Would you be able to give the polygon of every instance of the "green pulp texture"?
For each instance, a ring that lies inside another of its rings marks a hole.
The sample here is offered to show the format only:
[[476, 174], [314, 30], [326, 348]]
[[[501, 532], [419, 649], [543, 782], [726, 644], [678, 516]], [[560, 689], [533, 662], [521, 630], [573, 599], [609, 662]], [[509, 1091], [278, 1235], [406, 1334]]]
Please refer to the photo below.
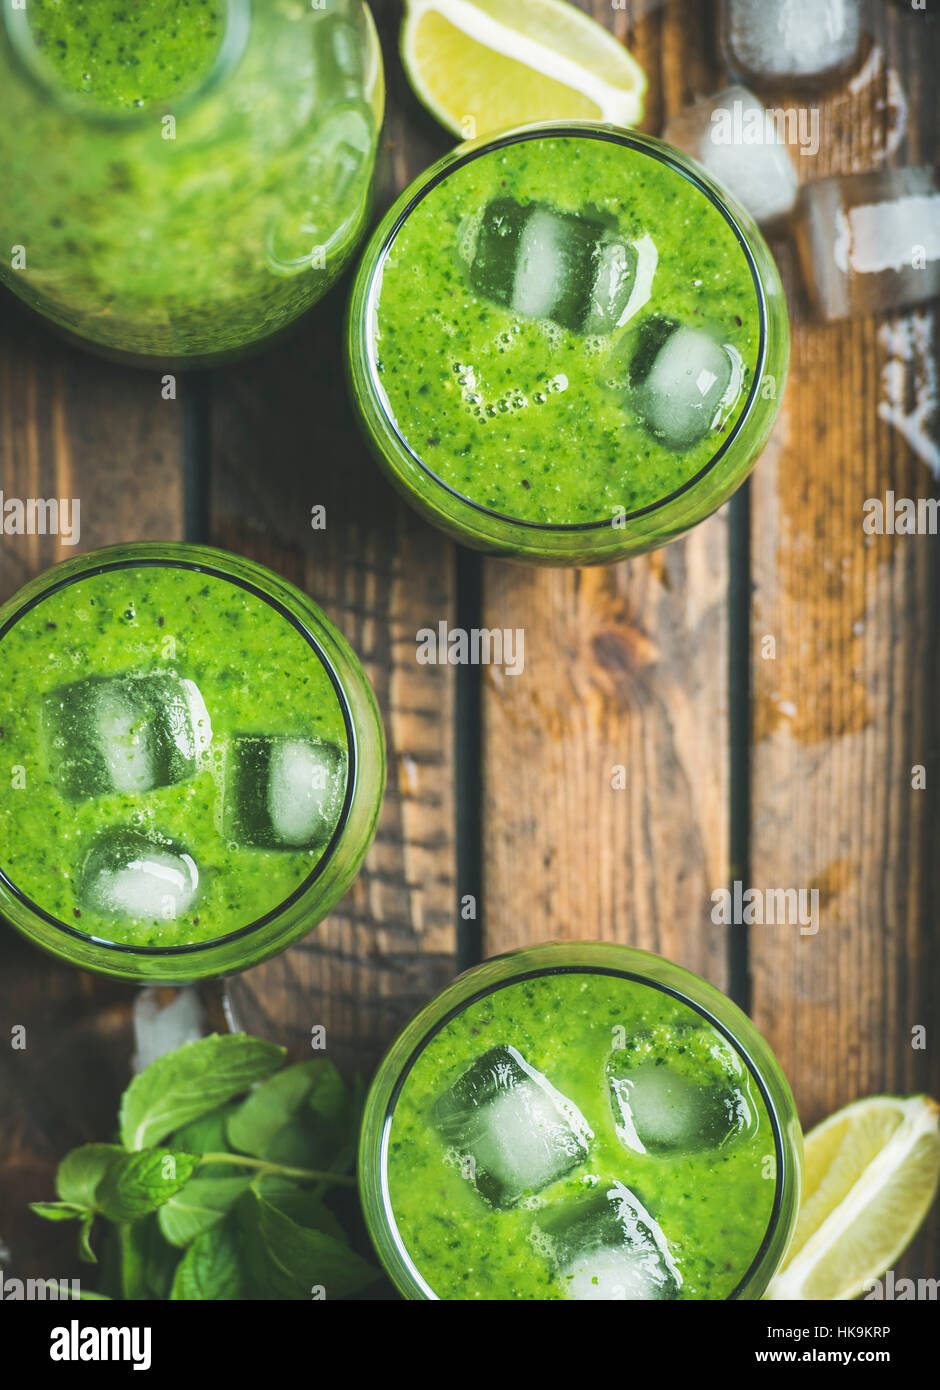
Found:
[[196, 361], [241, 351], [281, 331], [322, 296], [340, 275], [365, 225], [383, 100], [380, 58], [361, 0], [338, 0], [322, 12], [299, 0], [252, 6], [246, 39], [208, 83], [221, 33], [220, 6], [134, 1], [55, 6], [48, 0], [33, 15], [32, 32], [54, 76], [43, 90], [22, 74], [0, 24], [0, 241], [6, 248], [0, 278], [27, 303], [61, 327], [108, 350], [149, 358]]
[[223, 0], [29, 0], [30, 27], [36, 44], [66, 90], [87, 95], [91, 103], [115, 109], [139, 108], [185, 91], [207, 74], [218, 51], [225, 28]]
[[[429, 471], [476, 504], [509, 517], [548, 525], [605, 521], [662, 500], [704, 468], [738, 419], [753, 379], [759, 351], [759, 305], [750, 266], [730, 226], [706, 195], [670, 166], [638, 150], [608, 140], [571, 135], [517, 141], [475, 157], [442, 178], [410, 213], [386, 255], [373, 328], [379, 380], [398, 430]], [[629, 243], [649, 234], [659, 252], [650, 301], [622, 328], [601, 336], [584, 336], [543, 319], [530, 319], [472, 292], [458, 251], [468, 220], [497, 198], [550, 206], [559, 212], [600, 217]], [[719, 427], [685, 451], [670, 450], [640, 423], [629, 402], [629, 365], [640, 327], [654, 315], [670, 317], [691, 328], [706, 328], [739, 354], [745, 368], [740, 396]]]
[[[171, 947], [225, 936], [277, 907], [315, 868], [324, 846], [298, 850], [267, 850], [230, 843], [222, 834], [221, 773], [226, 740], [237, 733], [285, 734], [324, 740], [348, 749], [343, 713], [326, 668], [306, 639], [270, 603], [227, 580], [185, 568], [164, 565], [111, 570], [79, 579], [46, 597], [17, 620], [0, 641], [0, 745], [5, 773], [0, 785], [0, 867], [16, 887], [58, 920], [87, 934], [132, 945]], [[197, 683], [212, 721], [212, 742], [194, 777], [143, 793], [110, 793], [76, 801], [64, 799], [42, 726], [41, 708], [44, 694], [86, 677], [169, 671]], [[101, 831], [122, 827], [177, 842], [193, 856], [200, 870], [200, 893], [190, 912], [170, 920], [114, 919], [94, 913], [78, 901], [75, 882], [92, 842]]]
[[[537, 1235], [539, 1218], [554, 1219], [595, 1183], [622, 1181], [640, 1200], [662, 1229], [681, 1277], [680, 1300], [725, 1300], [740, 1282], [758, 1251], [771, 1220], [775, 1191], [775, 1144], [769, 1115], [752, 1079], [747, 1088], [756, 1125], [719, 1147], [659, 1157], [626, 1149], [617, 1134], [605, 1076], [606, 1063], [647, 1029], [662, 1046], [663, 1063], [696, 1080], [708, 1075], [703, 1058], [719, 1036], [688, 1005], [653, 987], [617, 976], [597, 973], [559, 973], [513, 982], [468, 1006], [433, 1036], [408, 1074], [394, 1109], [388, 1149], [388, 1181], [391, 1205], [403, 1242], [420, 1273], [440, 1299], [562, 1299], [566, 1294]], [[435, 1128], [431, 1115], [435, 1103], [487, 1049], [511, 1044], [580, 1110], [594, 1134], [587, 1161], [556, 1182], [511, 1208], [497, 1209], [483, 1199]], [[690, 1026], [701, 1041], [698, 1046], [687, 1047]]]

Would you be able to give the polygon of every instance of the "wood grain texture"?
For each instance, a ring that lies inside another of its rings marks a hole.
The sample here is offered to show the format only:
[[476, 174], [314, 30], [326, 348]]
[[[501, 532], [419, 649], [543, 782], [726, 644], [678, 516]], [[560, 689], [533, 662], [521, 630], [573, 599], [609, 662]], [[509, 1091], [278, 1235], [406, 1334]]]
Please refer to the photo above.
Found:
[[[361, 875], [339, 907], [306, 940], [276, 959], [229, 983], [230, 1006], [239, 1025], [299, 1049], [309, 1046], [310, 1026], [325, 1024], [330, 1055], [344, 1068], [368, 1073], [402, 1024], [453, 974], [456, 933], [453, 668], [418, 666], [415, 639], [418, 629], [454, 619], [454, 552], [451, 544], [417, 518], [389, 489], [359, 438], [343, 378], [342, 321], [350, 275], [291, 343], [257, 362], [215, 378], [210, 432], [212, 476], [211, 539], [260, 560], [307, 590], [339, 626], [362, 659], [383, 711], [389, 754], [388, 790], [378, 833]], [[389, 102], [377, 212], [451, 143], [418, 107], [394, 58], [398, 7], [374, 6], [386, 53]], [[327, 506], [326, 530], [310, 530], [310, 508], [317, 503]]]
[[[0, 598], [5, 599], [45, 567], [97, 546], [145, 538], [178, 538], [182, 525], [182, 405], [161, 399], [160, 380], [155, 375], [113, 367], [62, 344], [6, 296], [0, 302], [0, 485], [7, 498], [80, 498], [81, 539], [76, 547], [62, 545], [52, 536], [0, 536]], [[55, 1163], [68, 1148], [112, 1133], [118, 1098], [129, 1077], [131, 1045], [130, 1011], [134, 988], [79, 972], [46, 956], [6, 927], [0, 939], [0, 1239], [9, 1248], [18, 1276], [76, 1274], [74, 1230], [43, 1222], [28, 1212], [27, 1203], [52, 1196]], [[25, 1027], [26, 1049], [11, 1049], [11, 1029]]]
[[[486, 673], [483, 689], [484, 783], [485, 946], [488, 954], [532, 941], [566, 937], [601, 937], [658, 951], [728, 988], [727, 941], [709, 919], [710, 893], [728, 881], [729, 821], [727, 700], [728, 540], [726, 508], [687, 538], [656, 554], [599, 571], [535, 571], [492, 560], [485, 565], [483, 617], [485, 627], [522, 627], [526, 634], [526, 671], [516, 679]], [[651, 78], [644, 129], [656, 132], [666, 117], [715, 84], [706, 57], [712, 47], [708, 6], [657, 8], [641, 1], [621, 11], [599, 1], [582, 5], [627, 43]], [[623, 789], [611, 785], [617, 767], [626, 769]]]
[[[777, 448], [768, 452], [753, 479], [753, 714], [751, 880], [756, 887], [819, 888], [819, 933], [801, 936], [793, 927], [751, 927], [752, 1012], [790, 1078], [805, 1128], [854, 1098], [871, 1093], [940, 1092], [940, 1053], [929, 1029], [927, 1050], [913, 1050], [911, 1029], [935, 1021], [940, 969], [936, 938], [940, 833], [940, 749], [936, 722], [940, 625], [940, 544], [935, 536], [866, 536], [862, 530], [863, 503], [891, 489], [900, 497], [936, 496], [939, 482], [880, 414], [888, 339], [914, 320], [933, 321], [929, 310], [823, 326], [812, 321], [788, 248], [778, 247], [793, 319], [792, 367]], [[797, 159], [802, 178], [930, 161], [936, 156], [937, 97], [923, 79], [937, 68], [923, 14], [887, 7], [880, 19], [869, 79], [826, 95], [820, 102], [822, 141], [818, 157]], [[940, 1226], [935, 1216], [903, 1268], [914, 1276], [934, 1273], [940, 1254]], [[909, 112], [902, 139], [895, 99], [900, 87]], [[911, 790], [914, 764], [927, 767], [927, 789]], [[906, 366], [905, 398], [913, 405], [915, 361]], [[761, 641], [769, 635], [776, 643], [776, 659], [761, 658]], [[796, 104], [800, 95], [783, 93], [779, 104]]]

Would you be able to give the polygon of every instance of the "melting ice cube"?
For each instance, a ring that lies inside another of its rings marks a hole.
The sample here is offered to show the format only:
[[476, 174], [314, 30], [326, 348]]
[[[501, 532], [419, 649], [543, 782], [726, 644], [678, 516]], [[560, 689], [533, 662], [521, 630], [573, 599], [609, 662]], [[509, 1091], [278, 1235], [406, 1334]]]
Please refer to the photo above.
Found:
[[798, 187], [796, 169], [773, 116], [753, 94], [737, 85], [684, 109], [668, 121], [661, 138], [692, 156], [760, 223], [771, 222], [789, 213], [795, 205]]
[[462, 229], [461, 252], [467, 263], [471, 287], [479, 294], [527, 318], [548, 319], [576, 333], [601, 336], [623, 325], [649, 300], [658, 256], [650, 236], [631, 244], [618, 237], [603, 221], [589, 215], [564, 213], [539, 203], [523, 205], [510, 198], [494, 199]]
[[43, 697], [42, 715], [50, 767], [65, 796], [74, 801], [111, 793], [141, 793], [182, 781], [195, 774], [200, 756], [211, 740], [211, 722], [197, 684], [172, 672], [134, 673], [119, 677], [89, 677], [53, 690]]
[[601, 1301], [669, 1300], [677, 1298], [682, 1279], [660, 1226], [630, 1189], [617, 1181], [572, 1202], [542, 1226], [536, 1243], [546, 1248], [566, 1297], [578, 1301], [596, 1300]]
[[928, 166], [825, 178], [806, 185], [801, 193], [795, 227], [801, 268], [816, 309], [822, 317], [832, 320], [924, 302], [940, 294], [940, 189], [936, 170]]
[[462, 1168], [472, 1177], [482, 1195], [498, 1207], [506, 1207], [554, 1182], [586, 1159], [593, 1134], [579, 1110], [511, 1046], [499, 1046], [482, 1055], [434, 1105], [434, 1121], [442, 1136], [460, 1152]]
[[724, 0], [722, 15], [722, 34], [726, 58], [731, 69], [756, 84], [792, 80], [819, 83], [847, 71], [856, 63], [861, 41], [860, 0]]
[[662, 1155], [721, 1147], [740, 1135], [755, 1132], [758, 1114], [750, 1093], [747, 1073], [736, 1053], [718, 1034], [705, 1029], [676, 1028], [654, 1029], [632, 1036], [625, 1047], [613, 1053], [606, 1066], [611, 1105], [618, 1135], [625, 1146], [635, 1152]]
[[180, 846], [170, 842], [160, 842], [134, 830], [112, 829], [99, 835], [90, 848], [81, 866], [77, 887], [77, 896], [83, 907], [104, 917], [167, 921], [184, 915], [196, 901], [199, 885], [199, 870], [193, 857]]
[[642, 424], [668, 448], [676, 450], [692, 447], [713, 428], [717, 428], [739, 396], [743, 380], [743, 367], [737, 354], [705, 329], [691, 328], [660, 316], [654, 316], [641, 325], [630, 368], [631, 402]]
[[224, 778], [224, 832], [233, 842], [268, 848], [298, 849], [324, 845], [332, 834], [340, 814], [346, 787], [346, 754], [336, 745], [314, 739], [277, 735], [241, 735], [234, 738], [226, 751]]

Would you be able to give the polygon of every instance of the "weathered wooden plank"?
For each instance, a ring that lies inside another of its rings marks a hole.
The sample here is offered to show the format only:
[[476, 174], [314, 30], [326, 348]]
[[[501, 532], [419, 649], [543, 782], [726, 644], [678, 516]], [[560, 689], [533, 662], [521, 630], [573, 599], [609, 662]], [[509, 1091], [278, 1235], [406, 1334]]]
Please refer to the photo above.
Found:
[[[6, 297], [0, 305], [0, 486], [7, 498], [79, 498], [80, 544], [66, 547], [54, 536], [3, 536], [0, 540], [0, 594], [4, 599], [40, 570], [76, 553], [119, 541], [179, 536], [182, 526], [182, 404], [163, 400], [158, 377], [107, 365], [61, 344]], [[18, 1276], [63, 1275], [74, 1268], [74, 1231], [40, 1221], [27, 1211], [27, 1202], [50, 1196], [56, 1161], [71, 1146], [112, 1133], [117, 1099], [129, 1076], [131, 988], [76, 971], [43, 955], [5, 926], [0, 937], [0, 1214], [0, 1239], [9, 1249]], [[11, 1049], [12, 1028], [25, 1027], [26, 1048]]]
[[[240, 1025], [296, 1047], [308, 1045], [311, 1025], [326, 1024], [331, 1056], [348, 1068], [367, 1072], [406, 1018], [453, 974], [456, 918], [454, 772], [454, 670], [417, 665], [414, 640], [418, 629], [454, 619], [454, 547], [397, 500], [359, 439], [345, 389], [340, 345], [349, 276], [294, 341], [257, 362], [215, 378], [211, 416], [212, 540], [260, 560], [305, 588], [337, 623], [364, 661], [385, 721], [389, 758], [388, 794], [377, 837], [360, 878], [327, 922], [286, 954], [229, 983], [230, 1005]], [[449, 147], [447, 138], [417, 105], [394, 58], [387, 62], [390, 102], [380, 206], [389, 202], [413, 176]], [[376, 7], [387, 60], [395, 51], [397, 6]], [[327, 506], [326, 530], [310, 530], [310, 508], [317, 503]]]
[[[483, 617], [485, 627], [522, 627], [526, 634], [526, 671], [515, 679], [486, 672], [483, 683], [485, 940], [487, 954], [540, 939], [599, 936], [656, 950], [728, 987], [727, 939], [710, 923], [711, 893], [728, 879], [727, 593], [728, 526], [726, 509], [685, 539], [654, 555], [603, 570], [537, 571], [494, 561], [485, 563]], [[641, 1], [621, 12], [600, 1], [583, 5], [628, 43], [651, 77], [646, 129], [656, 131], [665, 117], [711, 85], [707, 7], [656, 9]], [[617, 766], [627, 773], [623, 790], [612, 786]]]
[[[812, 322], [788, 252], [780, 252], [793, 313], [792, 368], [778, 443], [755, 474], [753, 501], [753, 714], [751, 880], [756, 887], [819, 888], [818, 933], [801, 935], [793, 926], [751, 928], [752, 1011], [791, 1079], [804, 1127], [854, 1098], [875, 1092], [940, 1091], [940, 1062], [935, 1049], [914, 1050], [911, 1029], [934, 1018], [940, 971], [935, 939], [940, 813], [936, 719], [940, 617], [940, 554], [936, 537], [865, 536], [862, 527], [864, 501], [893, 489], [900, 498], [936, 495], [938, 481], [880, 414], [887, 387], [883, 374], [892, 338], [933, 317], [922, 312], [823, 326]], [[820, 102], [822, 142], [819, 157], [798, 159], [802, 178], [925, 161], [935, 157], [936, 101], [923, 80], [931, 67], [922, 15], [886, 7], [870, 77], [828, 93]], [[935, 1218], [905, 1265], [911, 1275], [935, 1273], [940, 1227]], [[915, 396], [916, 355], [903, 366], [909, 408]], [[913, 765], [928, 767], [926, 790], [912, 790]], [[909, 103], [906, 127], [900, 140], [898, 88]], [[775, 639], [773, 659], [760, 655], [764, 637]], [[779, 104], [796, 104], [801, 98], [792, 92]]]

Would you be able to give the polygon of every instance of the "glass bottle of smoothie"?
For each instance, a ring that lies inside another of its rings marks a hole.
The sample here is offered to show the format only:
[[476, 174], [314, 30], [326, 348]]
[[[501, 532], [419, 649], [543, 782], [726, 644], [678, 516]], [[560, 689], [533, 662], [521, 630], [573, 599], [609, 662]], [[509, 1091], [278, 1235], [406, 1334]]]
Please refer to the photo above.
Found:
[[398, 1290], [409, 1300], [758, 1300], [782, 1259], [795, 1227], [802, 1179], [802, 1139], [791, 1091], [770, 1049], [741, 1011], [712, 985], [658, 956], [607, 942], [569, 942], [536, 946], [492, 959], [458, 977], [406, 1026], [382, 1062], [365, 1105], [358, 1169], [364, 1212], [379, 1257]]
[[372, 839], [385, 786], [384, 740], [374, 694], [358, 660], [336, 628], [306, 595], [258, 564], [208, 547], [173, 543], [141, 543], [102, 550], [58, 565], [35, 579], [0, 608], [0, 739], [6, 771], [0, 785], [0, 914], [40, 947], [80, 967], [130, 979], [175, 982], [237, 971], [267, 958], [312, 929], [351, 885]]
[[381, 55], [371, 15], [363, 0], [333, 0], [325, 7], [294, 0], [255, 4], [248, 0], [43, 0], [0, 0], [0, 245], [0, 280], [56, 326], [100, 351], [150, 363], [198, 365], [226, 359], [263, 345], [324, 295], [346, 265], [366, 224], [384, 97]]
[[470, 547], [554, 565], [608, 562], [657, 547], [684, 533], [715, 510], [746, 477], [768, 436], [781, 404], [790, 350], [785, 295], [771, 254], [752, 219], [689, 158], [649, 136], [586, 123], [532, 126], [462, 146], [425, 172], [391, 209], [369, 244], [355, 282], [348, 324], [348, 368], [365, 435], [395, 486], [427, 518]]

